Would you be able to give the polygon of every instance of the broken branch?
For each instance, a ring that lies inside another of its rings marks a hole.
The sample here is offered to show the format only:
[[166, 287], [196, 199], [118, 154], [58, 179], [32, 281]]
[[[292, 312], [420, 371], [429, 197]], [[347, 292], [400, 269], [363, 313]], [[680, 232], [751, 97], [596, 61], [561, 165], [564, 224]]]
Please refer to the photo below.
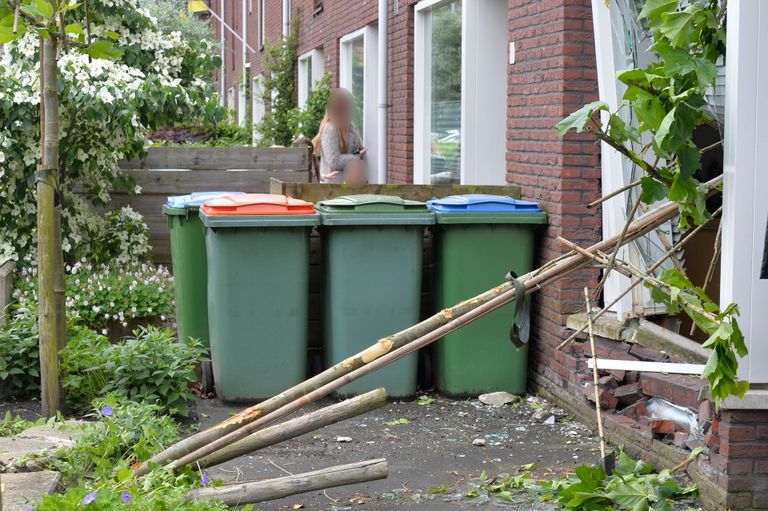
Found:
[[238, 506], [244, 504], [261, 502], [285, 497], [301, 493], [334, 487], [382, 479], [388, 477], [388, 465], [386, 459], [375, 459], [344, 465], [340, 465], [306, 473], [266, 480], [193, 490], [186, 494], [186, 500], [193, 500], [216, 499], [223, 501], [227, 506]]

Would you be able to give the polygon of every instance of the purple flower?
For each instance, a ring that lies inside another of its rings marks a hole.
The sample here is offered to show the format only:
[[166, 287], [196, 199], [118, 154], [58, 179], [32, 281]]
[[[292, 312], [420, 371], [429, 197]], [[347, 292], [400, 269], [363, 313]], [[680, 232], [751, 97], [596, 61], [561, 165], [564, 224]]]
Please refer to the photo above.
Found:
[[103, 417], [110, 417], [112, 416], [114, 411], [113, 407], [106, 405], [101, 408], [101, 413]]
[[121, 500], [125, 503], [127, 503], [130, 499], [129, 492], [127, 491], [123, 491], [120, 496]]
[[97, 493], [95, 492], [91, 492], [86, 495], [83, 500], [83, 503], [86, 505], [90, 504], [95, 501], [97, 497]]
[[208, 478], [208, 476], [206, 472], [203, 472], [201, 475], [201, 481], [203, 486], [207, 486]]

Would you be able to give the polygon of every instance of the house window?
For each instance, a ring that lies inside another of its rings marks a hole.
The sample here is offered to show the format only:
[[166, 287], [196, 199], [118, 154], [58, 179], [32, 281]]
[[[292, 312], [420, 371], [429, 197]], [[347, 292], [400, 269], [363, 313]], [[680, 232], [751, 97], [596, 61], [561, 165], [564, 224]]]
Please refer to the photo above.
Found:
[[303, 108], [316, 82], [322, 78], [324, 73], [324, 55], [322, 50], [315, 49], [300, 56], [298, 63], [298, 107]]
[[226, 107], [231, 110], [233, 110], [236, 106], [236, 90], [234, 86], [228, 88], [227, 95], [227, 100]]
[[352, 93], [355, 103], [354, 121], [359, 130], [366, 148], [369, 172], [369, 181], [373, 183], [379, 179], [376, 172], [377, 136], [377, 78], [378, 74], [377, 57], [377, 30], [375, 26], [367, 26], [362, 29], [342, 37], [340, 41], [340, 86], [347, 89]]
[[258, 75], [253, 77], [251, 84], [252, 86], [252, 97], [251, 110], [253, 129], [252, 137], [254, 143], [259, 141], [256, 127], [263, 119], [266, 111], [264, 103], [263, 79], [261, 75]]
[[481, 2], [462, 0], [424, 0], [416, 5], [414, 100], [414, 181], [420, 183], [505, 184], [506, 175], [507, 40], [508, 36], [507, 5], [504, 0], [489, 0]]
[[259, 0], [258, 15], [258, 30], [259, 50], [263, 50], [265, 45], [265, 0]]

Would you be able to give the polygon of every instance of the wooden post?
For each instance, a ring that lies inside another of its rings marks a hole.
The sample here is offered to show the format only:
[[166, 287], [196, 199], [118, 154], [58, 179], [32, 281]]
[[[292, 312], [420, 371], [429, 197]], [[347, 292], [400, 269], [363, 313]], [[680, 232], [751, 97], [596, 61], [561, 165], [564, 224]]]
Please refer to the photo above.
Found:
[[187, 493], [186, 500], [218, 499], [230, 506], [236, 506], [281, 498], [301, 493], [334, 487], [382, 479], [388, 477], [388, 465], [386, 459], [376, 459], [331, 467], [311, 472], [260, 481], [194, 490]]
[[59, 111], [57, 81], [56, 42], [54, 37], [41, 38], [41, 92], [42, 98], [40, 111], [42, 148], [42, 163], [36, 177], [37, 187], [38, 277], [38, 292], [39, 308], [38, 315], [42, 414], [47, 417], [54, 417], [60, 407], [58, 341], [60, 325], [57, 315], [56, 281], [55, 277], [57, 261], [56, 246], [55, 197], [59, 151]]
[[359, 415], [380, 407], [387, 403], [387, 395], [385, 389], [380, 388], [358, 396], [256, 432], [240, 441], [236, 442], [201, 459], [199, 463], [200, 467], [208, 467], [223, 463], [235, 458], [307, 433], [337, 422]]

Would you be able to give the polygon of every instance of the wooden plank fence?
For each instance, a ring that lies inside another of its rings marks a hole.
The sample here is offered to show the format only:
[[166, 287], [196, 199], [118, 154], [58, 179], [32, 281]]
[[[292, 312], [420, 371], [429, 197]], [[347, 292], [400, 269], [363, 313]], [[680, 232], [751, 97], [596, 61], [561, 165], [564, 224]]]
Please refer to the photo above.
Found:
[[162, 207], [168, 196], [208, 191], [239, 191], [253, 193], [268, 193], [272, 177], [287, 182], [301, 183], [308, 181], [310, 165], [309, 150], [305, 148], [200, 147], [152, 147], [143, 158], [121, 161], [120, 166], [126, 175], [131, 177], [141, 191], [138, 195], [125, 190], [112, 192], [111, 208], [129, 206], [143, 215], [149, 228], [154, 262], [170, 265], [170, 248], [167, 221], [162, 212]]

